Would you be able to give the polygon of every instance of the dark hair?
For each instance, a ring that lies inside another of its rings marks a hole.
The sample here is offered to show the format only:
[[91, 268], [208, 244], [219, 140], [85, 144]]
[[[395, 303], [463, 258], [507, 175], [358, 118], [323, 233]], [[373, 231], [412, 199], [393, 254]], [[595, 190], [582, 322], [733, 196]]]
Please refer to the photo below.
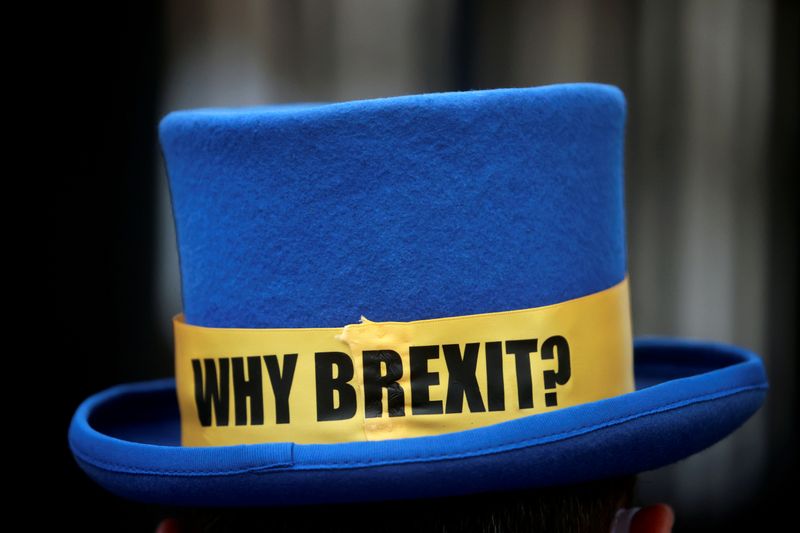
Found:
[[617, 509], [631, 506], [636, 479], [634, 475], [573, 485], [472, 495], [468, 496], [420, 500], [373, 502], [357, 504], [247, 509], [181, 509], [174, 514], [181, 526], [181, 531], [216, 532], [261, 531], [273, 533], [293, 533], [306, 531], [354, 533], [415, 532], [426, 533], [481, 532], [490, 533], [513, 532], [590, 532], [607, 533]]

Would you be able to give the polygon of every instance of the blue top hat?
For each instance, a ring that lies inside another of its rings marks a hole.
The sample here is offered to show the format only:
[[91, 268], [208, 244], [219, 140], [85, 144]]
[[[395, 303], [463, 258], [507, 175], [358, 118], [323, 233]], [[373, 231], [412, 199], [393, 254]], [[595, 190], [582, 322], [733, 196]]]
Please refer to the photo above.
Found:
[[[171, 379], [121, 385], [87, 398], [75, 413], [69, 432], [70, 448], [81, 467], [100, 484], [119, 495], [143, 501], [192, 505], [264, 505], [438, 496], [578, 482], [654, 469], [688, 456], [729, 435], [762, 405], [768, 386], [761, 358], [741, 348], [717, 343], [664, 338], [630, 339], [622, 179], [625, 102], [619, 89], [593, 83], [542, 87], [426, 94], [329, 104], [304, 104], [172, 112], [161, 121], [160, 138], [169, 178], [181, 266], [183, 313], [176, 321], [176, 381]], [[305, 349], [307, 337], [338, 331], [328, 351]], [[328, 367], [322, 353], [351, 355], [354, 361]], [[349, 333], [370, 326], [374, 351]], [[263, 352], [235, 341], [264, 333]], [[529, 351], [513, 351], [524, 341], [513, 334], [531, 327]], [[589, 392], [589, 369], [608, 385]], [[382, 339], [396, 331], [411, 332], [403, 341]], [[301, 349], [277, 348], [290, 335]], [[586, 326], [581, 342], [569, 336]]]

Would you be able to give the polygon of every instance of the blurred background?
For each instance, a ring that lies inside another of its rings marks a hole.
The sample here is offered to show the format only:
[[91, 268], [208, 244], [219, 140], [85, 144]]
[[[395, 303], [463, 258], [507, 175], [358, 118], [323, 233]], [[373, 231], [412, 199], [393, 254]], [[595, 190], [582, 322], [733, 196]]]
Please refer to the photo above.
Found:
[[[81, 355], [59, 369], [70, 381], [53, 439], [65, 444], [68, 421], [81, 399], [116, 383], [172, 375], [171, 317], [180, 310], [179, 274], [166, 180], [156, 137], [158, 119], [172, 109], [304, 101], [334, 101], [438, 91], [530, 86], [590, 80], [618, 85], [627, 95], [626, 202], [634, 333], [701, 337], [736, 343], [763, 355], [772, 386], [765, 407], [729, 438], [684, 461], [640, 476], [639, 498], [644, 503], [666, 501], [676, 509], [676, 531], [767, 530], [763, 522], [789, 513], [796, 488], [797, 386], [797, 289], [798, 3], [745, 0], [613, 1], [563, 0], [555, 2], [421, 0], [264, 1], [212, 0], [170, 0], [68, 9], [54, 52], [63, 69], [60, 93], [68, 104], [61, 117], [64, 182], [54, 188], [53, 215], [59, 218], [51, 247], [59, 324], [54, 331], [69, 352]], [[116, 529], [139, 531], [153, 529], [163, 510], [119, 500], [97, 487], [78, 469], [64, 444], [60, 458], [69, 522], [98, 525], [113, 519]], [[78, 326], [91, 320], [91, 336]]]

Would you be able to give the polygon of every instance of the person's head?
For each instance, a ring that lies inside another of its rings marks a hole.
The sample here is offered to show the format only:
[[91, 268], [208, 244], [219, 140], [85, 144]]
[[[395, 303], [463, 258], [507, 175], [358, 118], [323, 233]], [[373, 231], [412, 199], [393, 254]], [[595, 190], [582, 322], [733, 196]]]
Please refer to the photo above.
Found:
[[[159, 533], [203, 531], [207, 532], [268, 531], [272, 533], [285, 533], [302, 531], [356, 533], [392, 532], [447, 533], [467, 531], [481, 533], [518, 532], [588, 532], [609, 533], [619, 509], [628, 509], [633, 505], [636, 476], [626, 476], [574, 485], [435, 499], [375, 502], [340, 505], [229, 509], [190, 509], [176, 510], [172, 518], [161, 523]], [[662, 504], [644, 507], [634, 514], [630, 529], [631, 533], [670, 531], [673, 519], [671, 509]]]

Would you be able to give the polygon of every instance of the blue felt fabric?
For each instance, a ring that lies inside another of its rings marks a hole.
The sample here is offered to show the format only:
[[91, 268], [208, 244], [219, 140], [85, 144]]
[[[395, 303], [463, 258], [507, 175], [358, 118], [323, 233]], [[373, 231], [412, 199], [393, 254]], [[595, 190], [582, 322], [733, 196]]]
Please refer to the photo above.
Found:
[[550, 304], [605, 289], [622, 280], [626, 271], [622, 178], [625, 101], [618, 88], [596, 84], [571, 84], [542, 87], [427, 94], [331, 104], [178, 111], [165, 116], [160, 125], [160, 140], [169, 178], [181, 265], [183, 311], [189, 324], [224, 327], [336, 327], [357, 321], [362, 314], [372, 321], [411, 320], [525, 308]]
[[88, 398], [77, 410], [70, 425], [69, 442], [78, 463], [97, 482], [118, 495], [142, 501], [184, 505], [220, 506], [293, 504], [429, 497], [572, 483], [647, 470], [677, 461], [713, 444], [737, 428], [761, 406], [768, 386], [761, 358], [745, 350], [716, 343], [653, 338], [635, 341], [636, 391], [613, 398], [527, 417], [483, 428], [430, 437], [375, 442], [316, 445], [281, 443], [201, 448], [179, 446], [179, 421], [173, 379], [118, 386]]

